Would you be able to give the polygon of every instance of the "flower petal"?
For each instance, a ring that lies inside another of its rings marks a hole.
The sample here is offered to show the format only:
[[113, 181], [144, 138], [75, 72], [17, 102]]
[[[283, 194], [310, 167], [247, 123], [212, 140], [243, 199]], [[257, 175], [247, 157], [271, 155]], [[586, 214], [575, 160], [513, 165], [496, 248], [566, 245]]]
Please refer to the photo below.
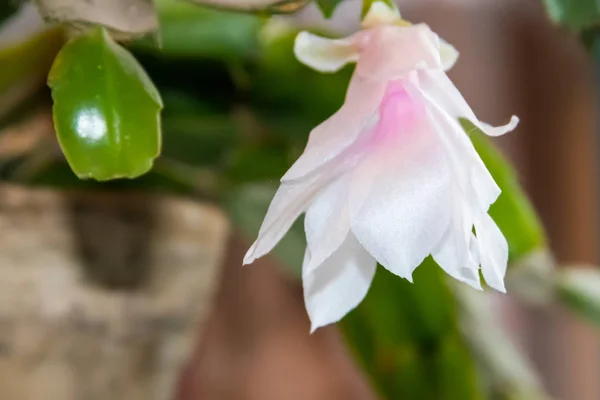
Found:
[[353, 234], [349, 233], [342, 245], [337, 251], [316, 269], [308, 273], [303, 273], [303, 281], [305, 304], [311, 323], [311, 333], [320, 327], [338, 321], [361, 302], [366, 295], [376, 270], [376, 261], [357, 241]]
[[469, 202], [465, 200], [458, 186], [455, 184], [451, 196], [447, 198], [447, 207], [451, 208], [452, 212], [451, 222], [437, 249], [432, 252], [433, 258], [444, 271], [454, 278], [458, 280], [466, 283], [477, 289], [481, 289], [479, 273], [479, 259], [476, 246], [474, 242], [475, 238], [472, 232], [473, 224], [473, 212], [471, 211]]
[[442, 240], [438, 249], [433, 252], [432, 255], [437, 264], [447, 273], [454, 278], [469, 285], [478, 290], [482, 290], [479, 274], [479, 260], [477, 248], [475, 243], [476, 239], [472, 234], [469, 234], [469, 241], [465, 240], [463, 231], [457, 229], [452, 225]]
[[[360, 58], [350, 83], [344, 104], [335, 114], [318, 126], [311, 132], [305, 151], [283, 177], [281, 181], [290, 181], [301, 178], [314, 171], [349, 147], [361, 134], [372, 127], [373, 123], [377, 121], [376, 114], [389, 81], [403, 75], [420, 65], [432, 68], [441, 68], [439, 39], [425, 23], [404, 28], [387, 26], [365, 31], [352, 38], [351, 42], [361, 46]], [[319, 38], [329, 44], [340, 42]], [[308, 37], [297, 39], [302, 43], [307, 42]], [[308, 64], [308, 57], [303, 57], [302, 61]], [[344, 41], [350, 39], [342, 39], [346, 46], [350, 45]], [[317, 48], [325, 46], [317, 43]]]
[[301, 213], [305, 211], [318, 192], [331, 178], [321, 174], [317, 174], [305, 180], [291, 183], [282, 183], [270, 204], [256, 240], [244, 257], [243, 263], [248, 264], [268, 253], [278, 243]]
[[350, 83], [345, 103], [335, 114], [314, 129], [311, 133], [306, 147], [303, 153], [282, 178], [282, 182], [300, 179], [318, 169], [344, 151], [364, 132], [370, 129], [377, 120], [376, 112], [387, 86], [387, 82], [374, 81], [354, 75]]
[[442, 67], [439, 37], [425, 24], [417, 24], [406, 27], [384, 26], [366, 31], [360, 41], [361, 51], [354, 74], [371, 80], [388, 81], [397, 79], [415, 69], [424, 68], [438, 69]]
[[294, 52], [297, 59], [306, 65], [320, 72], [336, 72], [348, 63], [357, 61], [359, 56], [359, 50], [355, 36], [351, 36], [343, 39], [328, 39], [303, 31], [296, 36], [294, 47]]
[[504, 277], [506, 272], [508, 260], [508, 245], [504, 236], [494, 221], [487, 213], [475, 220], [475, 227], [482, 271], [485, 280], [487, 284], [498, 291], [505, 292]]
[[346, 174], [330, 184], [318, 195], [308, 209], [304, 221], [307, 240], [307, 245], [310, 249], [311, 255], [310, 262], [304, 266], [304, 273], [308, 273], [325, 261], [328, 258], [339, 248], [347, 237], [350, 227], [349, 216], [347, 204], [348, 191], [349, 187], [349, 175]]
[[423, 92], [428, 96], [433, 99], [455, 119], [462, 117], [469, 120], [489, 136], [499, 136], [514, 130], [518, 124], [519, 120], [517, 116], [512, 116], [510, 122], [504, 126], [494, 127], [478, 120], [478, 119], [464, 98], [443, 71], [430, 69], [419, 71], [420, 86]]
[[[415, 73], [405, 85], [410, 93], [421, 98], [427, 103], [428, 116], [440, 139], [445, 145], [455, 176], [454, 180], [459, 187], [463, 197], [475, 207], [480, 208], [484, 213], [489, 207], [500, 196], [501, 191], [478, 154], [469, 138], [456, 118], [447, 109], [453, 107], [443, 95], [433, 91], [426, 91], [420, 86], [423, 81], [420, 71], [417, 76]], [[478, 200], [474, 204], [473, 200]]]
[[[374, 148], [371, 153], [355, 170], [350, 187], [349, 204], [352, 231], [363, 246], [385, 267], [395, 274], [410, 280], [414, 270], [438, 245], [450, 222], [451, 211], [446, 203], [451, 193], [451, 174], [443, 145], [430, 127], [423, 110], [419, 110], [419, 104], [406, 93], [399, 92], [388, 98], [382, 104], [381, 121]], [[397, 124], [389, 123], [390, 117], [388, 112], [410, 113], [397, 116]]]

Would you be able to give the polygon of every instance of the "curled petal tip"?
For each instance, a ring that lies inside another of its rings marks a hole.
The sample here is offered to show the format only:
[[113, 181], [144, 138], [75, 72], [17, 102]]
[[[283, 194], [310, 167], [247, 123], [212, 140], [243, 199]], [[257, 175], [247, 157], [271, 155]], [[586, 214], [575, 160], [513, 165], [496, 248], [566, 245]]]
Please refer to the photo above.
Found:
[[489, 136], [500, 136], [509, 132], [513, 131], [517, 126], [520, 120], [517, 116], [513, 115], [510, 120], [508, 124], [502, 126], [496, 127], [490, 125], [482, 122], [478, 122], [478, 127], [482, 130]]
[[358, 57], [358, 49], [355, 42], [351, 38], [343, 39], [329, 39], [318, 36], [302, 30], [296, 37], [294, 44], [294, 54], [299, 61], [309, 67], [318, 71], [326, 73], [332, 73], [337, 71], [348, 63], [357, 61]]

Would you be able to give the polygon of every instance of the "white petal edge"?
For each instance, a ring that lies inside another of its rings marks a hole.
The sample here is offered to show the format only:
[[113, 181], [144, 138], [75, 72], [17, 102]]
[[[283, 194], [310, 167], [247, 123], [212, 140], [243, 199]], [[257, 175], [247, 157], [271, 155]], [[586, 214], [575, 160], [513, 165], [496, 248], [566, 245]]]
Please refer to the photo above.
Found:
[[247, 252], [243, 261], [244, 265], [249, 264], [271, 251], [287, 232], [296, 219], [306, 210], [321, 188], [328, 182], [329, 178], [321, 174], [317, 174], [305, 180], [290, 183], [286, 182], [281, 184], [271, 202], [258, 234], [257, 239]]
[[446, 110], [455, 120], [462, 117], [467, 119], [489, 136], [500, 136], [514, 130], [519, 122], [519, 118], [513, 115], [508, 123], [501, 126], [495, 127], [483, 122], [479, 121], [475, 114], [459, 91], [443, 71], [430, 69], [419, 71], [419, 80], [422, 91], [432, 98]]
[[479, 259], [478, 250], [475, 242], [476, 238], [472, 233], [473, 222], [472, 213], [469, 209], [469, 204], [465, 201], [456, 189], [452, 197], [448, 199], [448, 206], [453, 208], [453, 216], [447, 231], [440, 242], [436, 250], [432, 251], [432, 256], [438, 265], [447, 273], [454, 278], [469, 285], [478, 290], [482, 290], [479, 274]]
[[466, 199], [473, 203], [472, 200], [478, 199], [479, 205], [473, 204], [484, 212], [488, 210], [490, 205], [497, 199], [501, 191], [478, 154], [468, 136], [458, 121], [457, 117], [447, 110], [455, 107], [443, 92], [434, 87], [434, 82], [429, 81], [428, 75], [419, 70], [418, 76], [414, 73], [406, 86], [408, 90], [416, 95], [420, 95], [428, 105], [428, 114], [432, 123], [435, 127], [446, 147], [454, 169], [454, 173], [460, 175], [458, 182], [461, 186], [461, 190]]
[[488, 214], [486, 214], [476, 219], [475, 226], [478, 248], [483, 276], [487, 284], [491, 287], [501, 292], [505, 293], [504, 277], [506, 272], [508, 261], [508, 244], [504, 236], [494, 221]]
[[311, 258], [303, 270], [305, 274], [311, 272], [333, 254], [342, 244], [346, 240], [350, 227], [349, 213], [347, 203], [350, 175], [346, 174], [337, 179], [321, 191], [311, 204], [306, 212], [304, 223], [307, 241], [307, 245], [310, 250]]
[[450, 229], [443, 238], [438, 249], [431, 254], [438, 265], [449, 275], [453, 278], [470, 286], [478, 290], [483, 290], [481, 284], [479, 274], [479, 260], [475, 237], [471, 234], [471, 240], [465, 244], [467, 247], [467, 253], [465, 258], [458, 255], [464, 251], [457, 246], [463, 246], [464, 238], [461, 232], [454, 229]]
[[[311, 323], [311, 333], [321, 327], [338, 321], [359, 304], [365, 298], [376, 271], [376, 261], [358, 242], [350, 232], [341, 247], [316, 269], [309, 273], [303, 275], [303, 281], [305, 304]], [[310, 259], [308, 252], [306, 259]]]
[[329, 39], [318, 36], [302, 30], [296, 37], [294, 45], [294, 52], [297, 59], [304, 64], [318, 71], [330, 73], [336, 72], [348, 63], [357, 61], [359, 57], [358, 47], [352, 36], [344, 39]]

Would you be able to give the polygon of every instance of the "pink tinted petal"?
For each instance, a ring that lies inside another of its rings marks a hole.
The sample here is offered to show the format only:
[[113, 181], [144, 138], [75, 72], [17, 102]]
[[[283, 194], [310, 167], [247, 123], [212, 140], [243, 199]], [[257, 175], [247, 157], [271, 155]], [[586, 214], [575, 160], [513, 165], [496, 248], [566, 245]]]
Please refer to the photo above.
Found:
[[371, 29], [368, 36], [363, 39], [362, 49], [355, 72], [356, 75], [374, 80], [387, 81], [397, 79], [403, 75], [421, 66], [428, 68], [442, 68], [442, 62], [440, 56], [439, 38], [426, 24], [418, 24], [407, 27], [385, 26]]
[[451, 193], [451, 175], [443, 146], [428, 124], [423, 105], [408, 95], [401, 85], [391, 84], [381, 107], [380, 123], [374, 129], [371, 153], [356, 169], [352, 178], [349, 201], [351, 222], [351, 229], [361, 244], [385, 267], [396, 274], [410, 280], [414, 269], [436, 248], [449, 225], [451, 212], [446, 203]]
[[376, 262], [371, 255], [364, 250], [353, 235], [349, 233], [341, 247], [316, 269], [308, 273], [303, 273], [303, 281], [305, 304], [311, 323], [311, 333], [321, 327], [338, 321], [360, 303], [366, 295], [376, 270]]
[[310, 272], [328, 258], [339, 248], [346, 238], [350, 229], [349, 216], [347, 202], [349, 183], [349, 175], [346, 174], [330, 184], [317, 196], [307, 210], [304, 222], [308, 248], [310, 248], [311, 258], [310, 262], [304, 268], [305, 273]]
[[360, 78], [355, 75], [351, 80], [345, 103], [335, 114], [314, 129], [311, 133], [306, 147], [303, 153], [282, 178], [282, 182], [299, 179], [311, 173], [339, 155], [357, 139], [369, 126], [370, 121], [375, 114], [384, 93], [387, 82], [381, 82]]

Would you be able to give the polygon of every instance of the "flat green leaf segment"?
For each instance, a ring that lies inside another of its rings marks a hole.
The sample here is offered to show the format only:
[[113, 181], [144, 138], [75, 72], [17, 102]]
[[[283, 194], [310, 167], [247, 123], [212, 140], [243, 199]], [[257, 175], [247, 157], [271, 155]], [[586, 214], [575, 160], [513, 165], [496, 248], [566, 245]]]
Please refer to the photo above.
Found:
[[600, 3], [596, 0], [545, 0], [547, 10], [551, 18], [556, 22], [571, 29], [578, 31], [596, 26], [600, 23]]
[[490, 214], [508, 240], [510, 261], [514, 261], [523, 256], [545, 246], [546, 242], [545, 233], [541, 222], [519, 183], [515, 171], [483, 133], [469, 121], [462, 119], [461, 123], [466, 131], [480, 156], [496, 182], [502, 191], [501, 195], [490, 208]]
[[100, 181], [120, 178], [135, 178], [147, 172], [160, 152], [161, 143], [160, 114], [162, 103], [160, 95], [147, 75], [132, 55], [113, 41], [103, 28], [97, 28], [83, 35], [75, 38], [65, 45], [55, 60], [48, 79], [54, 101], [53, 114], [59, 142], [72, 169], [79, 178], [93, 178]]

